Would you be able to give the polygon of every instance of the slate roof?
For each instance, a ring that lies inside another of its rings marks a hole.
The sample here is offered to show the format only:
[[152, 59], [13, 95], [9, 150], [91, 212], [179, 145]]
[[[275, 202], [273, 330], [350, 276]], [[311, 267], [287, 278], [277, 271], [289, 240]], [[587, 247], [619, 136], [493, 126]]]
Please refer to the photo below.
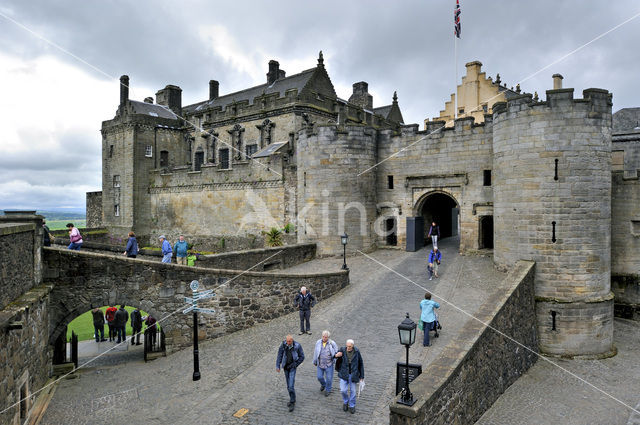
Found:
[[284, 96], [285, 92], [292, 89], [297, 89], [299, 94], [312, 76], [316, 68], [312, 68], [296, 74], [277, 80], [270, 85], [267, 83], [233, 93], [218, 97], [218, 98], [186, 106], [182, 109], [185, 114], [193, 114], [211, 107], [221, 106], [224, 110], [225, 106], [235, 101], [248, 101], [251, 105], [254, 98], [266, 94], [279, 93], [280, 97]]
[[640, 111], [640, 107], [636, 107], [632, 108], [624, 108], [614, 113], [612, 117], [612, 129], [613, 133], [636, 132], [640, 132]]
[[373, 111], [375, 114], [383, 116], [384, 118], [388, 118], [390, 111], [391, 113], [392, 105], [387, 105], [385, 106], [380, 107], [376, 108], [373, 108]]
[[173, 119], [177, 119], [177, 116], [167, 107], [161, 105], [129, 100], [131, 106], [134, 114], [138, 114], [147, 115], [155, 117]]

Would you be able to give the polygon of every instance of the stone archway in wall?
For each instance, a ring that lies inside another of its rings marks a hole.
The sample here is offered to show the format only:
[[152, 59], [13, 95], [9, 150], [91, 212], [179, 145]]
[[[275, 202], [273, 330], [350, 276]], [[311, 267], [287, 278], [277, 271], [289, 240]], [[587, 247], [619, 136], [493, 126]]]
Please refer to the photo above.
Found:
[[459, 202], [450, 194], [440, 190], [429, 192], [423, 195], [416, 204], [415, 211], [415, 216], [422, 216], [424, 219], [424, 230], [425, 244], [431, 243], [427, 236], [431, 224], [434, 220], [440, 227], [441, 239], [460, 235], [460, 211]]

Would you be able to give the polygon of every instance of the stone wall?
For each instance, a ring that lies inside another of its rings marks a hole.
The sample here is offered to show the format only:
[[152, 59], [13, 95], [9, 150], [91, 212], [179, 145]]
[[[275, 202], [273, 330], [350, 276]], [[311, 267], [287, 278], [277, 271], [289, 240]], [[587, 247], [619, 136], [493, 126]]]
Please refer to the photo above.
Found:
[[[47, 380], [50, 372], [48, 328], [49, 322], [48, 295], [51, 288], [46, 286], [38, 286], [14, 300], [10, 306], [0, 311], [0, 356], [0, 412], [17, 402], [16, 405], [0, 415], [0, 424], [19, 424], [24, 423], [35, 398], [30, 395], [43, 387]], [[20, 401], [24, 396], [28, 397], [22, 402], [26, 409], [27, 414], [21, 418]]]
[[[51, 326], [50, 341], [53, 342], [71, 320], [94, 307], [116, 303], [137, 306], [153, 315], [161, 322], [167, 336], [167, 344], [173, 349], [189, 346], [192, 334], [192, 317], [180, 312], [188, 306], [183, 298], [192, 294], [188, 284], [193, 280], [199, 280], [203, 289], [214, 289], [217, 296], [210, 301], [204, 302], [202, 306], [214, 308], [217, 313], [204, 319], [199, 330], [202, 338], [213, 338], [261, 323], [294, 311], [293, 299], [300, 286], [306, 286], [322, 301], [348, 285], [348, 272], [342, 271], [303, 275], [282, 273], [224, 270], [184, 266], [96, 253], [44, 248], [45, 282], [55, 286], [51, 294], [50, 308]], [[178, 311], [165, 321], [161, 318]]]
[[10, 223], [0, 222], [0, 275], [2, 283], [2, 289], [0, 292], [0, 309], [4, 309], [7, 305], [35, 286], [36, 282], [34, 278], [34, 235], [35, 225], [30, 223]]
[[261, 271], [279, 269], [285, 269], [309, 260], [315, 259], [316, 251], [316, 245], [312, 243], [306, 244], [298, 244], [286, 246], [251, 250], [241, 251], [212, 255], [200, 255], [196, 263], [197, 267], [237, 270], [245, 270], [250, 269], [254, 271]]
[[[409, 387], [417, 401], [411, 408], [394, 402], [390, 405], [390, 423], [407, 425], [428, 424], [474, 424], [503, 392], [537, 361], [537, 341], [535, 325], [531, 320], [535, 313], [534, 292], [534, 262], [519, 261], [505, 278], [510, 284], [510, 289], [502, 294], [497, 294], [487, 301], [475, 317], [489, 326], [484, 325], [478, 321], [471, 319], [463, 332], [447, 345], [442, 352]], [[520, 344], [518, 344], [502, 335], [508, 336]]]
[[102, 226], [102, 191], [98, 191], [94, 192], [86, 192], [86, 227], [93, 228]]

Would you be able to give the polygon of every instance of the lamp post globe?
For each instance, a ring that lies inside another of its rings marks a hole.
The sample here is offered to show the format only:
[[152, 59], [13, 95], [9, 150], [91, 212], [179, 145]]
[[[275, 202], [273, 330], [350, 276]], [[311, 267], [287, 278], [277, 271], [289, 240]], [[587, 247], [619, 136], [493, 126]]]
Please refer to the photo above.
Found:
[[348, 236], [346, 232], [345, 231], [341, 237], [341, 242], [343, 246], [343, 261], [342, 270], [348, 270], [348, 268], [346, 264], [346, 246], [348, 242]]
[[406, 347], [406, 356], [405, 387], [400, 400], [399, 403], [412, 406], [415, 402], [409, 388], [409, 347], [414, 344], [416, 335], [417, 324], [411, 320], [408, 313], [406, 313], [406, 318], [398, 326], [398, 328], [400, 343]]

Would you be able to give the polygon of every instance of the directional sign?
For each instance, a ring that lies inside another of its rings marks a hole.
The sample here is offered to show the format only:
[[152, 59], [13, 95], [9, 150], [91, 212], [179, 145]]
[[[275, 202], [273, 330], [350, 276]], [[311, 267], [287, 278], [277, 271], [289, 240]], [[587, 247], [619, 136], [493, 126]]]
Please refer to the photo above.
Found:
[[210, 308], [204, 308], [196, 307], [192, 310], [198, 312], [210, 314], [215, 313], [215, 310]]
[[197, 291], [199, 286], [199, 282], [197, 280], [193, 280], [190, 284], [190, 288], [194, 291]]
[[195, 290], [193, 295], [197, 297], [201, 297], [205, 295], [211, 294], [213, 293], [213, 289], [209, 289], [211, 290], [200, 291], [196, 292]]
[[199, 295], [195, 298], [198, 300], [207, 299], [215, 297], [215, 294], [211, 293], [208, 293], [203, 295], [197, 294]]
[[183, 314], [189, 313], [190, 312], [196, 308], [195, 306], [191, 306], [187, 308], [188, 309], [183, 310]]

